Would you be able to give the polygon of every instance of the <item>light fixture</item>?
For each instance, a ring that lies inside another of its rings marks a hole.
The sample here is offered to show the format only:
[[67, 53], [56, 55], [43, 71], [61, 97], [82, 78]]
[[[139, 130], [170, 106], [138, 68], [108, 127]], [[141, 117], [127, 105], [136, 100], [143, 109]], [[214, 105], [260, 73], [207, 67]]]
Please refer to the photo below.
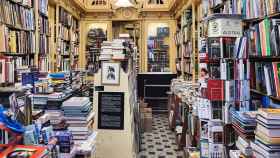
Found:
[[128, 7], [132, 7], [133, 5], [134, 4], [129, 1], [131, 0], [116, 0], [115, 5], [115, 6], [119, 8], [124, 7], [124, 8]]

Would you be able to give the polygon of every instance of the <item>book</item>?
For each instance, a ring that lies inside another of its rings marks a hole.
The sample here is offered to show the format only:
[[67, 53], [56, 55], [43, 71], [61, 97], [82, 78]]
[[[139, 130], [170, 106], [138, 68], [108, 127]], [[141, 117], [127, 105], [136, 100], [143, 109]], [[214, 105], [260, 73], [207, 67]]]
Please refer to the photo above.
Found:
[[261, 108], [258, 110], [258, 114], [265, 118], [266, 119], [280, 119], [280, 109], [272, 109], [266, 108], [268, 109]]
[[230, 102], [235, 101], [235, 81], [233, 80], [229, 81], [225, 81], [225, 85], [223, 86], [225, 86], [224, 90], [225, 88], [225, 94], [224, 92], [225, 96], [225, 101]]
[[270, 152], [266, 150], [259, 145], [254, 142], [252, 142], [251, 145], [253, 149], [254, 153], [254, 155], [261, 155], [257, 157], [268, 158], [276, 158], [280, 156], [280, 152], [279, 151], [275, 152]]
[[261, 131], [257, 131], [256, 134], [255, 138], [260, 141], [266, 144], [271, 145], [278, 145], [280, 142], [280, 137], [270, 137], [265, 134]]
[[225, 99], [224, 95], [225, 97], [224, 90], [224, 81], [222, 80], [216, 80], [210, 79], [212, 80], [208, 80], [207, 91], [208, 95], [208, 99], [212, 101], [223, 101]]
[[256, 131], [260, 131], [266, 135], [270, 137], [280, 137], [280, 129], [270, 129], [265, 127], [260, 124], [258, 124], [256, 130]]
[[266, 125], [279, 126], [280, 128], [279, 123], [279, 119], [267, 119], [265, 118], [261, 115], [257, 115], [257, 121], [258, 121]]

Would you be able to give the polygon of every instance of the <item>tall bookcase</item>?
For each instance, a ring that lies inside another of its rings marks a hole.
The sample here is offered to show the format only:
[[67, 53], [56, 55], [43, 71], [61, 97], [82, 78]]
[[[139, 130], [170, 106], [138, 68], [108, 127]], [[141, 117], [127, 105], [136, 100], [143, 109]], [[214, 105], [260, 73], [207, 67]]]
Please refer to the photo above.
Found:
[[39, 13], [35, 14], [35, 18], [38, 22], [37, 31], [37, 38], [36, 38], [38, 42], [38, 62], [37, 64], [40, 72], [49, 72], [50, 68], [50, 35], [51, 37], [50, 31], [48, 15], [48, 0], [39, 0], [38, 2], [37, 0], [38, 8], [38, 12]]
[[57, 71], [66, 71], [75, 70], [78, 68], [79, 46], [80, 35], [79, 28], [79, 22], [78, 18], [77, 18], [64, 8], [62, 6], [58, 6], [56, 11], [57, 15], [56, 18], [59, 18], [55, 21], [57, 22], [56, 27], [56, 31], [57, 55], [56, 57]]
[[198, 80], [199, 76], [199, 65], [198, 44], [197, 38], [198, 36], [198, 12], [197, 5], [191, 2], [186, 4], [186, 6], [182, 7], [185, 9], [183, 10], [182, 10], [180, 15], [177, 19], [177, 32], [175, 35], [175, 41], [177, 48], [177, 57], [176, 61], [177, 73], [178, 73], [180, 77], [184, 78], [184, 80], [187, 80], [195, 82]]
[[20, 80], [19, 74], [22, 70], [24, 71], [35, 65], [35, 34], [34, 9], [34, 5], [31, 0], [27, 0], [22, 2], [17, 2], [10, 0], [0, 0], [0, 42], [1, 40], [0, 49], [0, 83], [5, 85], [12, 84]]

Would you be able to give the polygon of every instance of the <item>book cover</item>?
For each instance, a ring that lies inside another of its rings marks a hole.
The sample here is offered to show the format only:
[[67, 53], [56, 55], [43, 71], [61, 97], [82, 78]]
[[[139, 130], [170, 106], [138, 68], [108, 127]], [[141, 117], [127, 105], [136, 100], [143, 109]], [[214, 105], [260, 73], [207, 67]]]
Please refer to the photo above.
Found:
[[279, 119], [280, 121], [280, 109], [265, 108], [261, 108], [257, 111], [259, 112], [257, 113], [266, 119]]
[[207, 87], [208, 87], [207, 91], [208, 95], [208, 99], [214, 101], [223, 101], [224, 99], [224, 81], [222, 80], [209, 80], [208, 83]]
[[260, 131], [269, 137], [278, 137], [279, 139], [280, 135], [280, 128], [278, 129], [269, 129], [265, 127], [260, 124], [257, 124], [256, 130], [257, 132]]

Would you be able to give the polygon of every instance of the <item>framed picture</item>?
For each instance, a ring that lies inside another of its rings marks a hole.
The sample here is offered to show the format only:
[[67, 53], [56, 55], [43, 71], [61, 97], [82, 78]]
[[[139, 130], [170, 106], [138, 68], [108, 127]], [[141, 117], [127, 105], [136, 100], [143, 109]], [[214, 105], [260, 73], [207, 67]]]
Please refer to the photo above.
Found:
[[103, 62], [102, 65], [102, 76], [101, 81], [102, 79], [102, 84], [119, 85], [120, 79], [120, 63], [110, 62]]

